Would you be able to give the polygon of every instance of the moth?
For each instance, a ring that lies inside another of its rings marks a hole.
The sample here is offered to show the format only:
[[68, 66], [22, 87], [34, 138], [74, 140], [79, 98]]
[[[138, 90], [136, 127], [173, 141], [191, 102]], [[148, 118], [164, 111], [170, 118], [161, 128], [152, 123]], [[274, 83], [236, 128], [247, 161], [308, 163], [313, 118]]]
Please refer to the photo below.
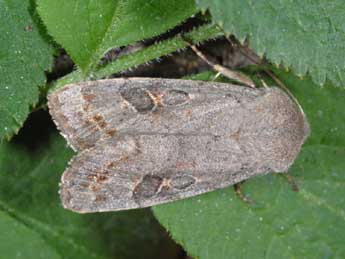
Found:
[[253, 88], [221, 83], [186, 80], [143, 78], [119, 78], [115, 79], [92, 81], [68, 85], [49, 94], [48, 101], [50, 113], [61, 133], [77, 153], [63, 174], [60, 185], [60, 196], [64, 207], [80, 213], [124, 210], [145, 207], [186, 198], [229, 186], [254, 176], [266, 174], [270, 172], [286, 172], [294, 161], [309, 133], [308, 123], [301, 109], [285, 92], [278, 88]]

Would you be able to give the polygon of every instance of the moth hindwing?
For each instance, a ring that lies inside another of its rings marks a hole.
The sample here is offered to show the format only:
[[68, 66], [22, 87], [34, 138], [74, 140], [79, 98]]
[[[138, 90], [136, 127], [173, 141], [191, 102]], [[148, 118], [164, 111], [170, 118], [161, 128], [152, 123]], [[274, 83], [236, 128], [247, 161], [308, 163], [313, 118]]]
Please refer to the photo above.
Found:
[[306, 118], [294, 101], [284, 92], [278, 88], [251, 88], [221, 83], [182, 80], [143, 78], [116, 79], [93, 81], [68, 85], [50, 94], [48, 100], [50, 112], [61, 133], [78, 153], [72, 160], [61, 178], [60, 194], [64, 207], [79, 212], [113, 211], [146, 207], [193, 196], [231, 185], [254, 176], [271, 172], [285, 172], [294, 161], [302, 145], [309, 133], [309, 128]]

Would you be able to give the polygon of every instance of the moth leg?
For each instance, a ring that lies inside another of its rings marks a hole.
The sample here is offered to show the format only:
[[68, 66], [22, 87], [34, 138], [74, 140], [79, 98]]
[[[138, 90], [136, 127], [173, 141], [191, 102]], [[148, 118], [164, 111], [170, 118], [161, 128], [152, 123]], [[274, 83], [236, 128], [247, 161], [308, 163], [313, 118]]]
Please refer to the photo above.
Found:
[[242, 200], [244, 202], [248, 204], [255, 204], [255, 201], [249, 198], [244, 194], [243, 193], [241, 188], [242, 184], [246, 181], [244, 181], [234, 184], [234, 189], [236, 194], [238, 198]]
[[194, 45], [190, 45], [191, 49], [204, 61], [209, 65], [216, 71], [232, 80], [234, 80], [243, 84], [247, 86], [252, 87], [254, 88], [255, 86], [254, 82], [248, 77], [245, 75], [239, 72], [234, 71], [227, 68], [218, 64], [216, 64], [211, 61]]
[[241, 83], [247, 86], [255, 88], [255, 85], [253, 81], [248, 77], [242, 73], [235, 71], [229, 69], [221, 65], [217, 64], [213, 62], [204, 55], [197, 47], [186, 40], [185, 41], [190, 47], [197, 56], [198, 56], [216, 71], [221, 74], [230, 79]]
[[299, 189], [298, 185], [293, 176], [287, 173], [283, 174], [284, 177], [288, 182], [291, 186], [293, 191], [298, 192], [299, 190]]
[[261, 83], [262, 83], [263, 87], [268, 88], [269, 88], [269, 87], [263, 79], [260, 79]]
[[214, 81], [222, 74], [220, 72], [216, 72], [218, 73], [213, 77], [212, 81]]

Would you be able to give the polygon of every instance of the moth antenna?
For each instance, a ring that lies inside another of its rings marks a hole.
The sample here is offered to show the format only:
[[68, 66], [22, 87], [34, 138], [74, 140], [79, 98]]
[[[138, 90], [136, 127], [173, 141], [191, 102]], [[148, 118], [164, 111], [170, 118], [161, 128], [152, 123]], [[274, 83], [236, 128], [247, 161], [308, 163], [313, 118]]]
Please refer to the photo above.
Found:
[[265, 88], [269, 88], [269, 87], [263, 79], [260, 79], [260, 80], [262, 84]]
[[[263, 62], [262, 58], [255, 53], [248, 47], [244, 46], [240, 43], [230, 38], [230, 35], [225, 37], [226, 39], [232, 47], [232, 48], [236, 48], [245, 56], [252, 62], [255, 64], [259, 65], [259, 64], [263, 63]], [[223, 32], [225, 33], [224, 30]]]
[[[250, 49], [249, 48], [235, 42], [227, 36], [226, 39], [231, 45], [232, 46], [237, 46], [240, 52], [244, 55], [251, 61], [255, 64], [259, 65], [263, 63], [263, 59], [258, 56]], [[279, 87], [285, 91], [296, 104], [299, 108], [302, 114], [305, 116], [305, 114], [299, 102], [296, 98], [290, 91], [272, 72], [267, 69], [262, 70], [271, 77]], [[267, 87], [267, 84], [261, 80], [262, 84], [263, 82], [264, 87]], [[219, 26], [218, 25], [219, 29], [224, 30]]]
[[285, 85], [285, 84], [278, 79], [272, 72], [266, 69], [263, 71], [266, 73], [274, 80], [278, 87], [279, 87], [285, 91], [289, 96], [296, 104], [300, 110], [304, 117], [305, 117], [305, 114], [302, 107], [297, 99]]
[[187, 43], [196, 55], [198, 56], [205, 62], [214, 69], [214, 70], [228, 78], [234, 80], [243, 84], [247, 86], [252, 87], [254, 88], [255, 86], [254, 82], [248, 77], [242, 73], [231, 70], [221, 65], [217, 64], [214, 63], [207, 58], [195, 45], [191, 44], [187, 41], [186, 40]]
[[243, 180], [242, 182], [241, 182], [234, 184], [234, 188], [236, 196], [244, 202], [248, 204], [252, 204], [251, 205], [255, 204], [255, 201], [249, 198], [244, 194], [243, 193], [241, 187], [244, 182]]

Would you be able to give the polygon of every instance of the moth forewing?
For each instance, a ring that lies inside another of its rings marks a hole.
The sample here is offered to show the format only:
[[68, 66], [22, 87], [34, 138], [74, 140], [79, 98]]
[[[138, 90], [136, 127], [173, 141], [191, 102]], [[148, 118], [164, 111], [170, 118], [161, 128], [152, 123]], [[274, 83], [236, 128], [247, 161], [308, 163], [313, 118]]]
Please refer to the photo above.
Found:
[[238, 106], [239, 99], [244, 105], [252, 101], [258, 96], [266, 93], [260, 90], [251, 91], [244, 87], [225, 84], [186, 80], [142, 78], [132, 78], [126, 79], [121, 78], [117, 79], [92, 81], [68, 85], [48, 95], [48, 103], [51, 115], [61, 131], [75, 150], [81, 150], [91, 147], [103, 136], [132, 132], [139, 133], [149, 130], [153, 132], [163, 133], [182, 133], [191, 129], [182, 128], [186, 123], [199, 117], [213, 109], [229, 109], [233, 106]]
[[49, 99], [50, 111], [63, 135], [80, 151], [72, 161], [62, 178], [60, 193], [64, 206], [69, 209], [80, 212], [110, 211], [146, 207], [193, 196], [231, 185], [253, 176], [273, 172], [284, 172], [290, 167], [309, 133], [309, 127], [304, 115], [294, 101], [284, 92], [278, 88], [265, 88], [255, 89], [220, 83], [183, 80], [143, 78], [131, 78], [94, 81], [68, 86], [50, 94]]

